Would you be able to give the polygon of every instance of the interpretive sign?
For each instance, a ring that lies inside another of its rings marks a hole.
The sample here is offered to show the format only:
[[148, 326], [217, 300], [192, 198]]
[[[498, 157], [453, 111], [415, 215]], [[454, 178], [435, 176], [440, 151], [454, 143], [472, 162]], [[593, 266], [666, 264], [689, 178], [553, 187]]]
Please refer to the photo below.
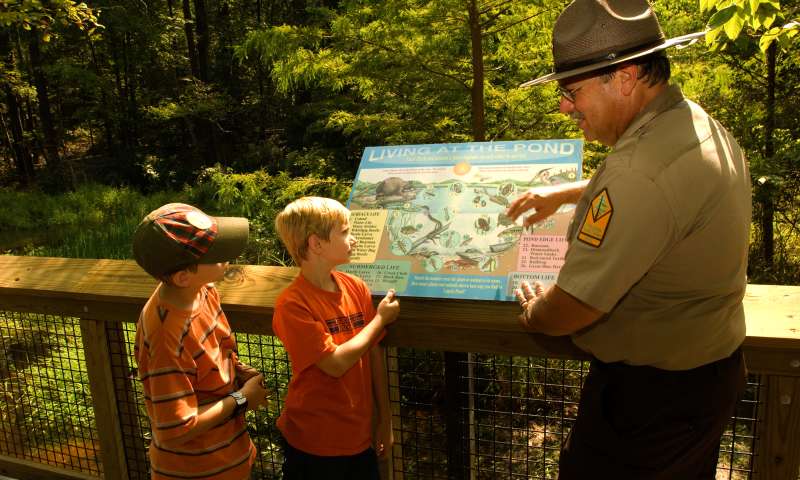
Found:
[[351, 212], [351, 226], [358, 243], [349, 263], [338, 268], [363, 278], [375, 293], [383, 293], [391, 287], [404, 296], [501, 300], [513, 300], [513, 290], [523, 280], [553, 283], [562, 264], [567, 245], [565, 238], [572, 207], [564, 207], [545, 221], [524, 230], [521, 219], [513, 223], [504, 213], [509, 204], [519, 195], [534, 187], [543, 187], [581, 180], [582, 140], [546, 140], [370, 147], [364, 151], [348, 203]]

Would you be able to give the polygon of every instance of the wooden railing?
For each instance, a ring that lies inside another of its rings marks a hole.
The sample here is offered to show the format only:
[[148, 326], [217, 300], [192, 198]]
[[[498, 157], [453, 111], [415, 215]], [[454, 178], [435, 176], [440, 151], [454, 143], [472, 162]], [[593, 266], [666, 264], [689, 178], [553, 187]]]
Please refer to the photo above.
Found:
[[[131, 455], [126, 455], [123, 436], [143, 434], [126, 430], [128, 424], [118, 420], [134, 413], [122, 411], [136, 401], [121, 401], [113, 379], [125, 378], [127, 372], [115, 372], [109, 358], [121, 344], [120, 322], [135, 322], [142, 306], [155, 287], [155, 282], [131, 261], [0, 256], [0, 310], [52, 314], [79, 318], [94, 405], [104, 478], [127, 480]], [[755, 472], [759, 479], [797, 480], [800, 467], [800, 287], [759, 285], [748, 285], [745, 301], [748, 334], [744, 346], [749, 371], [761, 374], [765, 395], [759, 428]], [[589, 358], [567, 339], [526, 334], [517, 324], [518, 307], [515, 303], [501, 302], [403, 298], [400, 320], [389, 328], [386, 341], [389, 345], [452, 352], [469, 352], [578, 359]], [[297, 269], [265, 266], [241, 266], [219, 284], [225, 310], [236, 332], [271, 335], [272, 308], [278, 295], [297, 274]], [[0, 473], [21, 478], [97, 478], [0, 454]]]

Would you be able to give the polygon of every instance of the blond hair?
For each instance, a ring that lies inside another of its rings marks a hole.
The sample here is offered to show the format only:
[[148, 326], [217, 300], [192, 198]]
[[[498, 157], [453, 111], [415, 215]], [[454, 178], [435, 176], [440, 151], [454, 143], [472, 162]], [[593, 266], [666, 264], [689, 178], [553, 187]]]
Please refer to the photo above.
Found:
[[349, 221], [350, 214], [349, 210], [336, 200], [322, 197], [302, 197], [286, 206], [277, 216], [275, 220], [275, 227], [281, 240], [296, 264], [300, 265], [302, 260], [307, 260], [308, 240], [312, 234], [322, 239], [329, 240], [332, 229]]

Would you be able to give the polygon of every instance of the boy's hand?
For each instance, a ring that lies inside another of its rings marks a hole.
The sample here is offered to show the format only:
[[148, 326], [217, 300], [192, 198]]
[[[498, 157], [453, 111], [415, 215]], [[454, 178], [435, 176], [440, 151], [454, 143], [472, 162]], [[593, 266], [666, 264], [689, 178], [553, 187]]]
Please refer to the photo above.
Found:
[[374, 438], [374, 449], [379, 459], [387, 458], [391, 453], [393, 442], [393, 431], [390, 421], [382, 421], [376, 426]]
[[240, 362], [236, 365], [235, 369], [236, 373], [236, 384], [237, 388], [241, 388], [249, 379], [259, 374], [258, 370], [246, 364]]
[[396, 297], [394, 289], [390, 289], [380, 303], [378, 307], [377, 312], [380, 316], [384, 326], [391, 324], [396, 320], [400, 309], [399, 302]]
[[249, 408], [253, 410], [268, 404], [268, 393], [263, 375], [257, 374], [246, 381], [240, 391], [247, 399]]

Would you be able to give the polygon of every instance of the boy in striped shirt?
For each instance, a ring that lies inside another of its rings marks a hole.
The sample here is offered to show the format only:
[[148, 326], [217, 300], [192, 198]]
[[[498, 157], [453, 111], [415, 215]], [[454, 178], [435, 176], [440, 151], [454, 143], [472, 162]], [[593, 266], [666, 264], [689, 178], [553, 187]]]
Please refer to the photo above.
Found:
[[139, 375], [143, 385], [146, 409], [151, 423], [152, 439], [149, 450], [152, 479], [237, 480], [249, 479], [256, 452], [246, 430], [244, 412], [266, 404], [266, 392], [261, 374], [239, 362], [234, 337], [220, 305], [220, 297], [212, 282], [222, 279], [229, 261], [240, 255], [246, 244], [249, 230], [248, 221], [243, 218], [209, 217], [197, 208], [184, 204], [173, 203], [162, 206], [145, 217], [134, 234], [133, 249], [137, 263], [149, 274], [161, 281], [143, 309], [137, 325], [135, 352]]

